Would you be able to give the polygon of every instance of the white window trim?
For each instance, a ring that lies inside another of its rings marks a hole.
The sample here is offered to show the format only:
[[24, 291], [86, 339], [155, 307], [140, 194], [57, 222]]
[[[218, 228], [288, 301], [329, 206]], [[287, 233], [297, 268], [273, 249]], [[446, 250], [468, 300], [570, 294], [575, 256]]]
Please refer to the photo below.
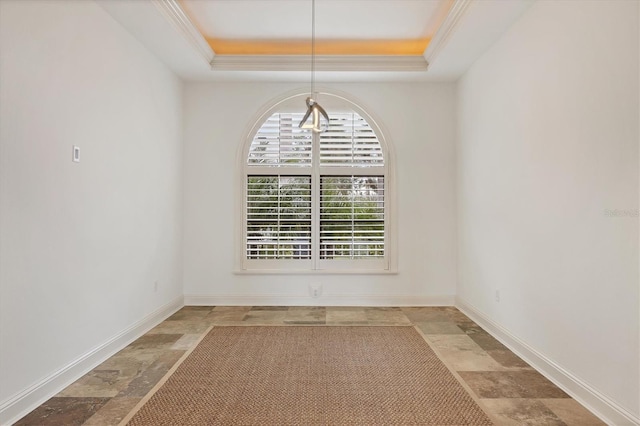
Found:
[[[365, 119], [375, 132], [381, 146], [385, 165], [366, 168], [338, 166], [332, 167], [322, 166], [322, 175], [367, 175], [377, 168], [384, 168], [385, 184], [385, 257], [381, 259], [365, 259], [332, 261], [313, 258], [300, 260], [292, 259], [268, 260], [246, 259], [246, 187], [248, 174], [260, 174], [261, 170], [273, 174], [276, 168], [280, 174], [310, 174], [312, 178], [312, 197], [319, 197], [319, 187], [320, 167], [301, 167], [247, 166], [248, 154], [255, 135], [268, 117], [280, 111], [290, 111], [303, 104], [309, 91], [297, 90], [270, 102], [252, 118], [250, 130], [245, 133], [246, 137], [237, 152], [237, 175], [235, 187], [236, 201], [234, 230], [235, 274], [258, 275], [268, 274], [285, 275], [329, 275], [333, 274], [350, 275], [374, 275], [397, 274], [397, 243], [395, 173], [395, 153], [388, 137], [372, 114], [359, 106], [360, 102], [352, 100], [350, 95], [333, 91], [318, 91], [323, 106], [332, 105], [336, 108], [353, 110]], [[312, 211], [312, 227], [319, 227], [319, 207], [314, 207]], [[318, 143], [313, 143], [313, 158], [318, 158]], [[319, 241], [314, 237], [312, 250], [318, 250]], [[312, 200], [312, 206], [320, 206], [317, 200]], [[317, 229], [312, 229], [312, 235], [317, 235]], [[363, 266], [371, 263], [371, 268]]]

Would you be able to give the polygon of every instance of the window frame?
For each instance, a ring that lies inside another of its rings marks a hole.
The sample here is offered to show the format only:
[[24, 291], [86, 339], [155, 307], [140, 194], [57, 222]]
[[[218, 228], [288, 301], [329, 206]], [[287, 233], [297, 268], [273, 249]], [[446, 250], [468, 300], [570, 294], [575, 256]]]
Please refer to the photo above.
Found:
[[[286, 97], [258, 115], [242, 146], [238, 153], [239, 166], [239, 199], [236, 224], [236, 264], [235, 273], [246, 274], [382, 274], [397, 273], [396, 260], [396, 248], [395, 205], [394, 192], [393, 157], [389, 144], [376, 120], [356, 104], [343, 96], [331, 93], [321, 92], [322, 105], [330, 111], [345, 112], [354, 112], [360, 115], [374, 131], [381, 148], [384, 165], [358, 166], [320, 166], [320, 135], [314, 133], [312, 144], [312, 166], [267, 165], [269, 166], [248, 165], [247, 159], [255, 136], [262, 126], [273, 114], [298, 112], [308, 93], [300, 93]], [[247, 199], [248, 177], [253, 176], [311, 176], [311, 228], [311, 259], [247, 259]], [[384, 180], [384, 257], [368, 259], [320, 259], [320, 181], [321, 176], [382, 176]]]

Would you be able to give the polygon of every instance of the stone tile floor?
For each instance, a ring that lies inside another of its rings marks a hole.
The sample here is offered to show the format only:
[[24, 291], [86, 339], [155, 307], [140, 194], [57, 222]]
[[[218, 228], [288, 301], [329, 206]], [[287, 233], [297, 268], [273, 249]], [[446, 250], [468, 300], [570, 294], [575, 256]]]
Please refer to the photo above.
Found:
[[381, 308], [377, 307], [185, 307], [138, 339], [20, 420], [15, 425], [117, 425], [171, 368], [198, 340], [211, 325], [415, 325], [421, 330], [429, 344], [458, 376], [496, 422], [501, 425], [569, 425], [584, 426], [605, 424], [523, 361], [457, 309], [452, 307]]

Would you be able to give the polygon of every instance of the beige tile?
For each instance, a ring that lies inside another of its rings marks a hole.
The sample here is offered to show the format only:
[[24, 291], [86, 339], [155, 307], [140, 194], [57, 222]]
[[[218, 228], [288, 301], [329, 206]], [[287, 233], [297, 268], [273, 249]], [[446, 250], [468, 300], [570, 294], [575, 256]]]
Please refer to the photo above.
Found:
[[287, 311], [291, 308], [288, 306], [254, 306], [250, 308], [250, 311]]
[[418, 321], [413, 323], [425, 334], [445, 334], [447, 335], [455, 334], [465, 335], [464, 331], [457, 326], [454, 322], [448, 321], [444, 322]]
[[129, 397], [117, 397], [110, 400], [83, 424], [83, 426], [113, 426], [118, 425], [123, 418], [134, 408], [141, 399], [138, 397], [127, 398]]
[[57, 396], [66, 397], [114, 397], [132, 381], [137, 376], [143, 372], [160, 357], [165, 350], [156, 348], [148, 348], [136, 349], [128, 347], [107, 360], [81, 378], [77, 381], [60, 392]]
[[523, 425], [532, 426], [565, 426], [565, 423], [540, 401], [527, 399], [481, 399], [480, 402], [495, 418], [500, 426], [519, 426]]
[[523, 360], [506, 348], [505, 350], [487, 350], [486, 352], [497, 362], [501, 365], [506, 368], [515, 369], [531, 369], [531, 367]]
[[62, 397], [81, 397], [110, 398], [116, 396], [122, 389], [126, 387], [133, 378], [132, 376], [128, 377], [120, 374], [120, 370], [93, 370], [59, 393], [55, 396]]
[[127, 386], [118, 393], [117, 397], [144, 397], [164, 376], [183, 355], [186, 351], [176, 350], [171, 350], [164, 353], [152, 364], [127, 384]]
[[107, 368], [121, 369], [128, 368], [132, 368], [137, 367], [140, 371], [146, 368], [158, 359], [168, 348], [134, 348], [128, 347], [118, 353], [115, 357], [108, 360], [99, 367], [100, 369]]
[[246, 314], [243, 320], [244, 324], [259, 325], [276, 325], [283, 324], [286, 318], [287, 312], [286, 310], [252, 310]]
[[444, 309], [436, 307], [402, 307], [401, 310], [409, 320], [415, 323], [420, 322], [450, 322], [451, 320], [449, 316], [448, 311]]
[[251, 307], [222, 306], [221, 306], [217, 306], [203, 319], [210, 324], [220, 324], [229, 325], [236, 324], [242, 321], [247, 313], [251, 310]]
[[504, 369], [498, 363], [485, 352], [459, 351], [457, 350], [441, 350], [440, 354], [445, 361], [456, 371], [499, 371]]
[[188, 350], [195, 346], [195, 345], [199, 340], [202, 336], [202, 334], [185, 334], [177, 341], [172, 345], [170, 349], [175, 350]]
[[454, 320], [454, 321], [458, 327], [464, 331], [465, 333], [470, 334], [478, 332], [483, 331], [481, 327], [477, 324], [474, 322], [469, 320], [465, 321]]
[[14, 426], [76, 425], [81, 425], [87, 420], [108, 402], [110, 398], [80, 397], [54, 397], [47, 401], [23, 418], [14, 424]]
[[350, 324], [367, 324], [367, 317], [364, 308], [332, 307], [328, 307], [326, 310], [326, 321], [327, 325]]
[[285, 324], [313, 324], [318, 325], [325, 324], [326, 320], [326, 308], [322, 307], [291, 307], [287, 312], [285, 318]]
[[204, 321], [182, 320], [175, 320], [171, 321], [165, 321], [158, 325], [148, 332], [148, 334], [198, 334], [203, 332], [211, 325]]
[[456, 371], [499, 371], [505, 369], [466, 335], [443, 335], [427, 335], [426, 337], [438, 351], [441, 357]]
[[430, 342], [439, 350], [444, 350], [475, 351], [482, 350], [470, 337], [465, 334], [456, 335], [458, 334], [451, 335], [439, 334], [428, 334], [427, 337]]
[[468, 336], [481, 347], [486, 350], [508, 350], [505, 346], [487, 332], [481, 329], [477, 330], [467, 331]]
[[445, 309], [447, 314], [450, 319], [456, 322], [460, 323], [475, 324], [472, 320], [460, 311], [458, 309], [451, 307], [449, 307]]
[[539, 373], [533, 370], [522, 370], [518, 371], [458, 371], [458, 373], [476, 395], [480, 398], [531, 398], [535, 399], [544, 398], [569, 398], [568, 395]]
[[[158, 356], [158, 351], [140, 350], [141, 351], [135, 350], [129, 348], [125, 348], [112, 357], [108, 359], [98, 366], [95, 370], [119, 370], [121, 376], [133, 377], [140, 371], [153, 362]], [[146, 355], [141, 356], [138, 352], [142, 352]]]
[[221, 313], [242, 312], [247, 313], [245, 312], [249, 312], [252, 308], [251, 306], [216, 306], [211, 310], [210, 314]]
[[544, 399], [540, 400], [564, 422], [569, 426], [602, 426], [606, 424], [575, 400], [566, 398], [558, 398], [556, 399]]
[[206, 306], [186, 306], [181, 309], [168, 318], [167, 321], [178, 320], [198, 320], [203, 318], [207, 316], [211, 311], [214, 307]]
[[174, 343], [180, 339], [183, 335], [182, 333], [178, 334], [161, 333], [163, 334], [146, 334], [137, 339], [128, 346], [128, 348], [137, 349], [163, 349], [170, 348]]
[[365, 314], [368, 322], [373, 325], [379, 324], [380, 325], [410, 325], [411, 321], [407, 317], [403, 311], [397, 308], [365, 308]]

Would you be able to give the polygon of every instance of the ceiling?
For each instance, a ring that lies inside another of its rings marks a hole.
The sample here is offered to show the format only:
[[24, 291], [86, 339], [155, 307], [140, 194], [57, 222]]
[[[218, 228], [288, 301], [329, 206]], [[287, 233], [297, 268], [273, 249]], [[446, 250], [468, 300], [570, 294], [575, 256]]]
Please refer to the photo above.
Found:
[[[431, 39], [453, 3], [453, 0], [433, 0], [429, 1], [407, 0], [382, 1], [378, 0], [317, 0], [315, 8], [315, 18], [316, 54], [339, 55], [422, 55]], [[277, 0], [273, 1], [255, 0], [179, 0], [179, 3], [216, 54], [311, 54], [312, 3], [308, 0]]]
[[[455, 81], [492, 44], [509, 28], [534, 0], [315, 0], [315, 58], [318, 81]], [[231, 80], [308, 81], [311, 62], [312, 0], [95, 0], [109, 13], [152, 52], [185, 80], [212, 81]]]

